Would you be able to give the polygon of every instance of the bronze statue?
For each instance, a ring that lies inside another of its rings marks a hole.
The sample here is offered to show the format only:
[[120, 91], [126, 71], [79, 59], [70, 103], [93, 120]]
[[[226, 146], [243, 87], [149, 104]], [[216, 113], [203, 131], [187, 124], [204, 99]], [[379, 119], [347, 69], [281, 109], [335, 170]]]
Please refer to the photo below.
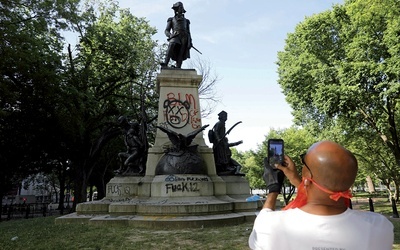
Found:
[[226, 132], [225, 123], [227, 119], [227, 112], [221, 111], [218, 115], [220, 120], [214, 125], [213, 129], [209, 131], [209, 139], [212, 144], [213, 142], [213, 150], [216, 169], [218, 175], [245, 175], [240, 172], [241, 166], [238, 162], [231, 158], [232, 154], [230, 148], [231, 147], [236, 146], [244, 142], [242, 140], [234, 143], [229, 143], [227, 137], [226, 137], [235, 126], [242, 122], [238, 122], [227, 131]]
[[210, 125], [206, 125], [202, 127], [187, 134], [186, 136], [169, 129], [159, 126], [155, 126], [158, 128], [162, 131], [167, 134], [168, 137], [172, 143], [172, 147], [167, 151], [177, 152], [181, 152], [186, 150], [191, 144], [193, 140], [196, 136], [199, 133], [209, 126]]
[[139, 123], [135, 122], [131, 122], [124, 116], [119, 116], [118, 122], [122, 130], [123, 130], [125, 146], [126, 146], [127, 150], [126, 152], [119, 152], [118, 156], [120, 160], [120, 168], [116, 172], [117, 174], [124, 175], [143, 175], [145, 170], [144, 164], [144, 144], [140, 138], [140, 127]]
[[172, 144], [172, 146], [166, 149], [164, 154], [161, 158], [156, 167], [155, 175], [182, 174], [207, 174], [206, 166], [203, 159], [200, 155], [197, 150], [198, 145], [191, 145], [194, 137], [210, 125], [206, 125], [187, 134], [186, 136], [164, 127], [157, 126], [160, 130], [166, 133]]
[[176, 68], [181, 68], [182, 62], [188, 58], [190, 58], [190, 50], [192, 46], [192, 41], [190, 31], [190, 21], [184, 17], [184, 13], [186, 12], [183, 6], [182, 2], [176, 2], [172, 7], [175, 13], [174, 17], [170, 17], [167, 21], [167, 25], [165, 30], [165, 34], [168, 38], [169, 44], [167, 51], [165, 60], [162, 64], [163, 67], [167, 67], [170, 59], [176, 61]]

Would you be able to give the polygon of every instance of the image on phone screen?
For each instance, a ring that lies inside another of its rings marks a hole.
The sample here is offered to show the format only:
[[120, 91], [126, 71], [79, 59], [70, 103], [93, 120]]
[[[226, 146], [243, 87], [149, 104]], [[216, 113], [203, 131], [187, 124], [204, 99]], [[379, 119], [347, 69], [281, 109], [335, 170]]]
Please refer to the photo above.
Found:
[[283, 162], [284, 157], [283, 140], [269, 140], [268, 145], [268, 157], [269, 165], [274, 168], [275, 168], [275, 164], [282, 164]]

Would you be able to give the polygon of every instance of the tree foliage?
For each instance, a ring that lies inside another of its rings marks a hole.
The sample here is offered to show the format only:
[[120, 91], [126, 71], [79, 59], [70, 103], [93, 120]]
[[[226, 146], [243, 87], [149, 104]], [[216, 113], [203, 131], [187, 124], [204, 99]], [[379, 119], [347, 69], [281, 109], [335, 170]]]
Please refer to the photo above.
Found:
[[141, 123], [144, 135], [147, 139], [147, 124], [151, 117], [156, 111], [155, 73], [158, 66], [157, 57], [155, 53], [156, 43], [150, 38], [156, 31], [145, 19], [135, 17], [127, 9], [119, 9], [117, 5], [111, 2], [107, 5], [102, 3], [95, 9], [89, 4], [84, 12], [85, 20], [74, 25], [81, 33], [80, 41], [75, 56], [70, 50], [67, 70], [65, 73], [66, 85], [63, 91], [70, 101], [63, 103], [60, 120], [60, 124], [67, 133], [64, 138], [68, 147], [71, 164], [76, 180], [75, 190], [76, 202], [86, 201], [86, 188], [90, 177], [95, 169], [107, 167], [107, 162], [98, 162], [103, 158], [99, 157], [102, 149], [108, 141], [114, 138], [120, 131], [113, 125], [119, 115], [123, 114]]
[[[102, 185], [90, 176], [104, 176], [112, 162], [102, 149], [120, 133], [115, 123], [119, 115], [126, 115], [142, 124], [142, 131], [144, 135], [157, 110], [157, 94], [155, 90], [155, 73], [159, 66], [158, 62], [157, 45], [151, 38], [156, 31], [145, 19], [133, 16], [128, 10], [120, 9], [115, 2], [105, 1], [94, 1], [81, 4], [76, 0], [21, 0], [1, 2], [0, 7], [0, 54], [3, 60], [0, 61], [0, 147], [1, 195], [21, 179], [35, 172], [52, 172], [58, 175], [61, 188], [69, 183], [68, 176], [75, 191], [75, 202], [86, 201], [86, 187], [89, 181]], [[65, 45], [64, 35], [76, 34], [80, 42], [76, 45]], [[111, 143], [107, 153], [117, 152], [124, 146], [121, 140], [121, 148]]]
[[58, 141], [58, 128], [55, 116], [57, 104], [60, 99], [59, 87], [62, 80], [60, 74], [62, 70], [62, 37], [61, 32], [67, 28], [66, 20], [76, 18], [75, 12], [77, 1], [73, 0], [65, 1], [52, 1], [19, 0], [15, 1], [3, 1], [0, 5], [0, 55], [2, 59], [0, 63], [0, 170], [1, 181], [0, 196], [16, 182], [20, 180], [25, 176], [35, 172], [45, 163], [47, 158], [60, 148]]
[[[315, 128], [329, 130], [335, 127], [341, 129], [341, 134], [349, 140], [360, 140], [367, 145], [374, 145], [377, 138], [382, 141], [385, 150], [392, 155], [393, 165], [397, 168], [396, 179], [400, 168], [399, 124], [400, 120], [399, 104], [400, 100], [400, 66], [399, 62], [400, 50], [400, 11], [397, 0], [374, 1], [370, 0], [348, 0], [342, 5], [334, 5], [333, 9], [307, 18], [297, 26], [294, 32], [288, 35], [285, 48], [278, 55], [278, 65], [279, 81], [287, 100], [291, 104], [297, 124], [306, 125], [311, 125]], [[375, 155], [375, 151], [366, 151], [367, 147], [361, 152], [365, 158]], [[372, 146], [369, 150], [376, 150]], [[375, 172], [378, 166], [374, 167]]]

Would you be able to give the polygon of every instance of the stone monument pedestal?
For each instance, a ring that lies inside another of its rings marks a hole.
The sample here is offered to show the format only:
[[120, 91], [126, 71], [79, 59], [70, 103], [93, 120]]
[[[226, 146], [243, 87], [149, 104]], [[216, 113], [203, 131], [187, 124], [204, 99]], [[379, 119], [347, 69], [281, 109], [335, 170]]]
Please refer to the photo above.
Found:
[[[174, 170], [170, 173], [156, 174], [156, 167], [165, 153], [165, 149], [171, 147], [171, 142], [166, 133], [157, 128], [156, 138], [153, 147], [149, 149], [145, 176], [119, 176], [111, 179], [106, 188], [106, 197], [102, 200], [78, 204], [75, 213], [57, 218], [55, 223], [71, 223], [75, 222], [102, 225], [124, 225], [155, 228], [172, 228], [218, 226], [237, 224], [250, 220], [254, 220], [258, 206], [257, 202], [247, 202], [246, 198], [251, 197], [248, 181], [241, 175], [217, 176], [214, 160], [213, 151], [205, 143], [202, 132], [196, 135], [191, 145], [197, 145], [197, 154], [201, 157], [204, 174], [178, 172]], [[186, 135], [202, 127], [198, 88], [202, 78], [195, 70], [171, 69], [162, 69], [157, 78], [157, 89], [160, 93], [157, 124], [182, 135]]]

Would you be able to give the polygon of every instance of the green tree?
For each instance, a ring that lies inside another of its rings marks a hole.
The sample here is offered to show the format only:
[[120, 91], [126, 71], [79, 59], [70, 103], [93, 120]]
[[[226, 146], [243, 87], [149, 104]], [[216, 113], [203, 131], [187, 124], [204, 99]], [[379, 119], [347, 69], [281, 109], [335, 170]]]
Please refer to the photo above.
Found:
[[[399, 192], [398, 167], [394, 158], [394, 157], [380, 138], [377, 134], [371, 133], [366, 141], [366, 136], [360, 138], [356, 141], [349, 143], [349, 149], [354, 152], [357, 158], [359, 166], [359, 174], [358, 174], [361, 178], [364, 177], [363, 181], [357, 178], [359, 184], [365, 184], [365, 180], [367, 176], [369, 176], [374, 179], [377, 179], [383, 184], [387, 187], [389, 194], [389, 199], [395, 196], [398, 201], [399, 196]], [[396, 193], [392, 194], [390, 186], [393, 182], [395, 185], [395, 192]], [[368, 191], [372, 192], [371, 190]]]
[[[78, 8], [79, 0], [39, 1], [3, 1], [0, 7], [0, 54], [3, 60], [0, 61], [0, 143], [0, 195], [29, 175], [39, 172], [55, 173], [59, 177], [60, 193], [60, 201], [63, 202], [64, 188], [71, 184], [75, 191], [75, 202], [86, 201], [86, 187], [92, 174], [101, 177], [110, 176], [107, 171], [113, 163], [102, 150], [108, 143], [120, 133], [115, 123], [119, 115], [125, 115], [142, 123], [142, 133], [147, 141], [147, 127], [156, 113], [157, 95], [155, 88], [155, 75], [159, 61], [155, 42], [150, 38], [156, 31], [146, 20], [132, 16], [128, 10], [122, 10], [113, 2], [95, 2], [87, 3], [82, 11]], [[64, 45], [65, 29], [75, 34], [79, 34], [80, 42], [76, 47]], [[105, 153], [111, 154], [120, 150], [114, 142]], [[91, 182], [104, 189], [104, 183], [92, 177]]]
[[246, 151], [248, 152], [244, 152], [243, 157], [242, 172], [246, 174], [245, 176], [249, 183], [251, 189], [264, 189], [266, 188], [265, 183], [262, 178], [263, 170], [263, 168], [259, 166], [256, 160], [256, 153], [253, 151]]
[[[392, 0], [375, 1], [371, 0], [348, 0], [342, 5], [334, 5], [333, 9], [307, 18], [297, 26], [294, 32], [288, 35], [284, 50], [278, 53], [278, 65], [279, 81], [287, 100], [291, 104], [297, 125], [313, 124], [313, 127], [328, 130], [340, 128], [343, 137], [348, 141], [362, 139], [367, 144], [373, 144], [372, 140], [379, 138], [393, 157], [387, 158], [394, 160], [396, 181], [400, 172], [400, 160], [399, 129], [400, 113], [399, 109], [400, 93], [399, 75], [400, 39], [400, 10], [398, 6], [398, 1]], [[364, 158], [373, 160], [374, 151], [367, 152], [365, 147], [362, 153]], [[390, 166], [378, 164], [374, 168], [374, 172], [379, 174], [378, 170]], [[384, 175], [380, 179], [387, 179]]]
[[[68, 98], [68, 102], [63, 102], [59, 114], [60, 125], [64, 132], [64, 140], [67, 146], [72, 171], [75, 177], [74, 188], [75, 199], [74, 204], [85, 201], [89, 179], [94, 171], [104, 174], [105, 169], [101, 170], [95, 168], [107, 167], [106, 157], [101, 157], [102, 148], [120, 132], [114, 125], [119, 115], [125, 114], [130, 118], [141, 123], [145, 134], [148, 123], [152, 119], [146, 116], [156, 113], [155, 73], [158, 66], [157, 56], [155, 52], [157, 44], [150, 38], [156, 31], [145, 19], [135, 17], [126, 9], [120, 9], [117, 4], [112, 2], [107, 4], [100, 2], [96, 9], [88, 5], [83, 15], [87, 19], [83, 22], [74, 23], [75, 29], [82, 33], [75, 55], [70, 48], [69, 53], [68, 68], [66, 72], [66, 82], [63, 92]], [[147, 137], [147, 133], [142, 136]], [[98, 164], [101, 159], [102, 164]]]
[[46, 164], [49, 157], [57, 159], [54, 154], [62, 148], [59, 142], [57, 122], [55, 118], [57, 104], [61, 98], [58, 91], [62, 80], [59, 73], [62, 69], [62, 45], [63, 39], [60, 33], [67, 28], [66, 20], [77, 18], [75, 10], [78, 2], [74, 0], [56, 1], [45, 1], [18, 0], [14, 1], [3, 1], [0, 5], [0, 62], [0, 179], [0, 197], [6, 191], [31, 174], [39, 172]]

